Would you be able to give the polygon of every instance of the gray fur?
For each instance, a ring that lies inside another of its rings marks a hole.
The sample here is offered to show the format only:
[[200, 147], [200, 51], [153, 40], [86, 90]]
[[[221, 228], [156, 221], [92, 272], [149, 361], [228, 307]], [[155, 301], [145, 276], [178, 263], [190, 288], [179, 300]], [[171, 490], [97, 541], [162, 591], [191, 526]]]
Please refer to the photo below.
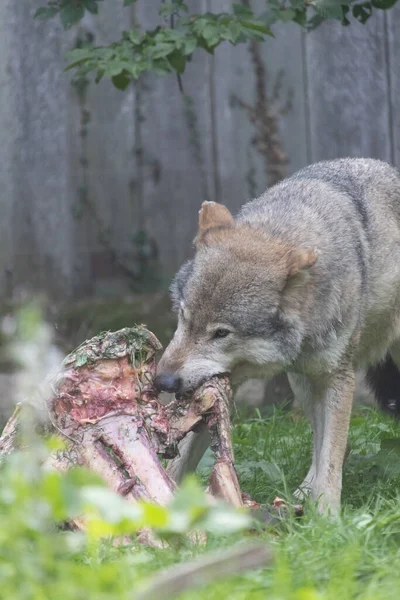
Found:
[[170, 287], [171, 298], [175, 312], [178, 312], [180, 304], [184, 298], [184, 291], [188, 281], [193, 271], [194, 265], [194, 260], [188, 260], [183, 264], [173, 282]]
[[[232, 245], [221, 243], [200, 248], [194, 259], [183, 266], [172, 287], [175, 306], [180, 312], [178, 329], [160, 364], [160, 370], [176, 373], [182, 381], [182, 392], [191, 391], [205, 379], [222, 372], [228, 372], [239, 381], [248, 375], [268, 376], [283, 370], [292, 373], [299, 395], [304, 378], [304, 397], [312, 396], [308, 410], [316, 439], [312, 472], [316, 479], [311, 486], [313, 495], [325, 494], [328, 507], [336, 509], [340, 497], [341, 469], [347, 436], [349, 409], [342, 397], [351, 397], [355, 369], [380, 362], [400, 340], [400, 180], [397, 170], [382, 162], [370, 159], [342, 159], [318, 163], [302, 170], [244, 206], [236, 219], [236, 227], [244, 226], [254, 231], [254, 245], [259, 240], [260, 255], [251, 260]], [[285, 244], [291, 248], [317, 250], [318, 259], [311, 267], [288, 280], [275, 265], [282, 257], [266, 257], [263, 238]], [[213, 338], [213, 332], [217, 326], [230, 328], [231, 334], [223, 339]], [[335, 475], [329, 474], [327, 465], [318, 465], [319, 455], [335, 465]], [[342, 433], [338, 434], [337, 448], [331, 441], [338, 426]]]

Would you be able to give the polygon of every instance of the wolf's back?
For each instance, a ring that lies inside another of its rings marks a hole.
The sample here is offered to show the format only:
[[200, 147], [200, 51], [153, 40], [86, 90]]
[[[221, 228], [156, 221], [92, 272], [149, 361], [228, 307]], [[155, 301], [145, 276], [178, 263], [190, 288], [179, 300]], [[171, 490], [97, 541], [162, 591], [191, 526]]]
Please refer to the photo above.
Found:
[[[334, 210], [338, 201], [345, 207], [345, 198], [355, 210], [354, 216], [360, 218], [362, 226], [366, 229], [372, 225], [370, 221], [374, 212], [390, 210], [395, 219], [400, 221], [400, 174], [398, 170], [385, 162], [374, 159], [350, 158], [346, 158], [320, 162], [307, 166], [268, 190], [258, 198], [247, 203], [242, 209], [238, 217], [239, 221], [256, 221], [256, 215], [261, 216], [263, 212], [273, 219], [274, 211], [278, 218], [288, 212], [301, 212], [301, 207], [305, 205], [312, 208], [321, 215], [329, 216]], [[324, 190], [324, 197], [318, 197], [318, 190]]]
[[[360, 323], [365, 323], [368, 315], [392, 303], [391, 311], [400, 313], [400, 307], [396, 307], [400, 294], [400, 175], [396, 169], [384, 162], [372, 159], [358, 159], [349, 158], [322, 162], [308, 166], [269, 190], [259, 198], [245, 205], [237, 219], [252, 226], [262, 226], [267, 233], [278, 236], [290, 243], [305, 245], [311, 244], [322, 249], [321, 258], [316, 266], [321, 302], [315, 313], [324, 315], [319, 326], [322, 332], [323, 325], [342, 311], [346, 296], [349, 315], [353, 304], [360, 307], [359, 315]], [[374, 364], [374, 360], [369, 362], [367, 381], [374, 392], [381, 408], [400, 417], [400, 371], [388, 353], [384, 360]], [[335, 294], [340, 297], [340, 308], [334, 306]], [[348, 327], [351, 323], [344, 318], [343, 327]], [[374, 339], [368, 339], [369, 345], [374, 346]], [[379, 334], [379, 328], [370, 335]]]
[[373, 288], [383, 271], [391, 268], [390, 259], [394, 260], [393, 267], [398, 265], [400, 258], [400, 176], [398, 171], [386, 163], [373, 159], [362, 159], [348, 158], [320, 162], [306, 167], [270, 189], [258, 198], [244, 205], [237, 218], [239, 222], [264, 229], [266, 233], [298, 246], [311, 245], [321, 250], [320, 272], [324, 269], [331, 281], [337, 276], [340, 282], [344, 272], [354, 275], [360, 274], [366, 290], [368, 280]]

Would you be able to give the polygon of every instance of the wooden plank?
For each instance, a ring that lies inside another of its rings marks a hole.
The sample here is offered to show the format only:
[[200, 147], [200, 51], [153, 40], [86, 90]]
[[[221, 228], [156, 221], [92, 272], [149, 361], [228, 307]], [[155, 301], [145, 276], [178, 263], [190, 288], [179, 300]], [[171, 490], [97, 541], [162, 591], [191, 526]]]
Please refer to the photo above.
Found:
[[69, 185], [70, 174], [68, 170], [68, 128], [67, 81], [63, 72], [63, 35], [60, 24], [56, 21], [48, 22], [33, 20], [33, 13], [42, 2], [35, 0], [29, 3], [12, 3], [6, 25], [10, 30], [11, 57], [7, 66], [13, 81], [8, 83], [12, 101], [14, 130], [8, 132], [6, 143], [12, 153], [13, 161], [11, 169], [13, 208], [12, 224], [13, 244], [13, 285], [46, 290], [54, 295], [63, 296], [70, 294], [73, 275], [71, 259], [71, 199]]
[[365, 25], [355, 22], [349, 27], [343, 27], [339, 22], [333, 21], [326, 22], [307, 36], [306, 48], [310, 118], [311, 157], [313, 161], [338, 157], [352, 156], [372, 157], [390, 161], [389, 95], [385, 46], [385, 19], [383, 11], [375, 11], [373, 16]]
[[[215, 130], [217, 149], [220, 199], [234, 210], [238, 209], [244, 201], [263, 192], [269, 182], [265, 172], [265, 160], [252, 144], [252, 140], [259, 127], [259, 123], [250, 123], [248, 113], [233, 100], [238, 98], [250, 106], [254, 106], [256, 99], [256, 79], [250, 44], [234, 46], [224, 43], [215, 53], [214, 92], [215, 120]], [[302, 33], [300, 28], [293, 24], [282, 23], [274, 27], [275, 38], [271, 38], [258, 45], [265, 72], [264, 88], [271, 114], [277, 116], [281, 146], [288, 158], [288, 163], [282, 172], [288, 175], [307, 163], [307, 146], [306, 115], [302, 55]], [[231, 3], [223, 0], [212, 2], [212, 10], [230, 11]], [[255, 12], [261, 14], [265, 9], [265, 2], [258, 0], [252, 3]], [[288, 109], [286, 114], [280, 114], [284, 108]]]
[[390, 110], [389, 114], [390, 120], [390, 130], [392, 138], [392, 162], [398, 167], [400, 167], [400, 108], [399, 104], [400, 90], [400, 74], [399, 70], [400, 52], [400, 5], [396, 4], [394, 7], [385, 13], [385, 22], [387, 41], [386, 52], [387, 50], [387, 70], [390, 92]]
[[[193, 106], [189, 106], [179, 90], [176, 76], [172, 74], [163, 77], [146, 75], [137, 87], [139, 96], [140, 142], [137, 147], [142, 185], [143, 222], [148, 235], [157, 241], [161, 263], [165, 270], [166, 280], [190, 254], [197, 223], [197, 214], [202, 201], [215, 199], [215, 188], [212, 131], [212, 110], [210, 94], [210, 81], [211, 69], [209, 56], [200, 50], [188, 65], [182, 79], [185, 92], [193, 100]], [[136, 8], [138, 21], [143, 28], [153, 27], [158, 20], [158, 3], [138, 3]], [[206, 0], [195, 0], [189, 4], [192, 12], [204, 12], [207, 8]]]
[[[304, 32], [298, 24], [290, 23], [278, 23], [272, 28], [275, 38], [268, 38], [262, 46], [264, 60], [269, 76], [269, 94], [273, 94], [273, 85], [278, 82], [281, 75], [281, 89], [276, 110], [283, 109], [279, 121], [284, 150], [288, 158], [288, 163], [286, 169], [286, 175], [290, 175], [308, 164], [309, 160], [306, 95], [306, 81], [304, 65]], [[266, 3], [262, 1], [258, 11], [262, 13], [262, 5]]]
[[[74, 164], [76, 173], [75, 186], [77, 213], [75, 225], [75, 236], [78, 253], [75, 259], [78, 266], [92, 282], [91, 291], [103, 293], [113, 287], [118, 288], [123, 276], [113, 258], [113, 253], [117, 254], [124, 264], [132, 260], [132, 238], [138, 217], [134, 193], [136, 181], [135, 138], [135, 92], [133, 84], [124, 92], [116, 89], [108, 79], [97, 85], [92, 81], [84, 95], [71, 91], [74, 114]], [[124, 8], [123, 3], [99, 3], [99, 15], [86, 15], [83, 21], [84, 33], [92, 35], [94, 44], [104, 45], [120, 39], [122, 30], [128, 30], [132, 25], [132, 8]]]
[[[252, 145], [251, 141], [254, 136], [255, 131], [249, 120], [246, 110], [240, 106], [240, 101], [253, 107], [255, 98], [255, 80], [254, 71], [247, 45], [234, 46], [226, 42], [216, 49], [213, 68], [213, 98], [216, 154], [218, 185], [218, 200], [228, 206], [233, 212], [237, 211], [244, 202], [262, 191], [266, 187], [266, 182], [261, 158]], [[217, 12], [231, 12], [231, 2], [224, 0], [217, 0], [211, 3], [210, 10]]]
[[0, 300], [10, 294], [10, 290], [13, 262], [12, 223], [14, 181], [13, 176], [13, 165], [17, 124], [14, 108], [14, 97], [12, 88], [13, 80], [11, 68], [12, 52], [12, 45], [10, 24], [14, 17], [12, 0], [8, 0], [0, 3], [0, 130], [2, 134], [2, 142], [0, 146], [0, 209], [1, 213], [0, 226]]

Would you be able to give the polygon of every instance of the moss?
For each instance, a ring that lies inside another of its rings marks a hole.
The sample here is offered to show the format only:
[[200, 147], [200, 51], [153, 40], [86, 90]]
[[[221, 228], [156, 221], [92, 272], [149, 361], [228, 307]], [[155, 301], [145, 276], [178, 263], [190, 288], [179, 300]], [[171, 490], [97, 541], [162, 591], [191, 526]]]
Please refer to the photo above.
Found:
[[144, 327], [135, 325], [133, 328], [124, 328], [114, 332], [107, 331], [99, 334], [84, 342], [64, 359], [63, 366], [67, 366], [80, 367], [88, 364], [92, 364], [99, 359], [107, 358], [114, 359], [129, 356], [132, 363], [142, 362], [153, 356], [157, 350], [161, 350], [161, 346], [155, 336]]

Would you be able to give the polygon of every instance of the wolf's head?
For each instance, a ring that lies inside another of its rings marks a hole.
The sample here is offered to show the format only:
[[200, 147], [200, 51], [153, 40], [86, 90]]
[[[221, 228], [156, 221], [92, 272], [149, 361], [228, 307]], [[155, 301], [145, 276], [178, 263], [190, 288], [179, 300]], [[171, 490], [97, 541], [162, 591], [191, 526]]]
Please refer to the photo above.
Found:
[[158, 366], [156, 385], [161, 390], [186, 394], [191, 392], [207, 379], [217, 374], [238, 372], [252, 366], [261, 367], [267, 375], [277, 373], [297, 357], [305, 334], [303, 314], [307, 310], [310, 285], [306, 272], [316, 262], [316, 254], [310, 250], [295, 248], [267, 236], [262, 230], [251, 228], [236, 222], [226, 207], [216, 203], [203, 203], [199, 216], [199, 230], [195, 241], [196, 257], [182, 266], [171, 287], [173, 302], [178, 315], [177, 329]]

